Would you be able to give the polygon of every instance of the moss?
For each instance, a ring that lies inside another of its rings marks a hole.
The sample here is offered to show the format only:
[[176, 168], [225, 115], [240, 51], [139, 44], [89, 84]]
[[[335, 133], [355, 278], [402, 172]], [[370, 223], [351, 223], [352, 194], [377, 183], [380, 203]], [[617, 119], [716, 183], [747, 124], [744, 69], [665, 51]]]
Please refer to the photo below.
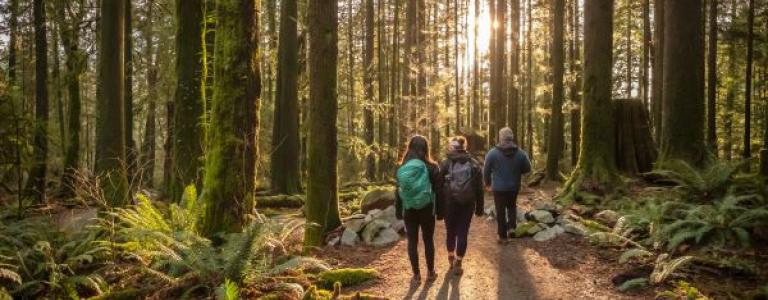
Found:
[[[306, 291], [302, 299], [303, 300], [325, 300], [336, 299], [338, 295], [338, 291], [331, 291], [319, 289], [314, 285], [311, 285]], [[337, 286], [340, 291], [340, 285], [337, 285]]]
[[608, 227], [592, 220], [590, 220], [584, 219], [586, 220], [582, 220], [582, 224], [588, 229], [593, 232], [597, 231], [608, 232], [612, 229]]
[[346, 268], [323, 272], [317, 276], [319, 286], [331, 288], [337, 282], [344, 286], [356, 286], [378, 277], [378, 272], [373, 269]]
[[516, 238], [527, 236], [528, 234], [528, 229], [529, 231], [532, 227], [537, 225], [537, 223], [533, 222], [527, 222], [517, 226], [515, 229], [515, 233], [514, 234]]

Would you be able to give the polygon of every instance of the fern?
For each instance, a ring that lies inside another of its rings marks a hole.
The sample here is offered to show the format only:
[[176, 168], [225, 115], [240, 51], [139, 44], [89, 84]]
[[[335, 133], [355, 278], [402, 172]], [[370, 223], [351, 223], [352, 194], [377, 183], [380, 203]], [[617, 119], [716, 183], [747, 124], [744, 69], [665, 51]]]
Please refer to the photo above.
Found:
[[235, 300], [240, 299], [240, 293], [238, 285], [227, 278], [216, 290], [216, 298], [219, 300]]
[[619, 291], [624, 292], [631, 290], [645, 287], [649, 285], [649, 279], [644, 277], [639, 277], [641, 278], [636, 278], [628, 280], [624, 282], [619, 286], [617, 288]]
[[622, 253], [618, 260], [618, 262], [622, 264], [628, 262], [630, 259], [635, 258], [642, 258], [649, 257], [653, 255], [653, 253], [647, 250], [639, 248], [633, 248]]
[[692, 256], [683, 256], [672, 259], [669, 259], [669, 255], [665, 253], [658, 255], [654, 269], [650, 276], [650, 280], [653, 284], [657, 284], [666, 281], [666, 279], [680, 268], [691, 262], [695, 258]]

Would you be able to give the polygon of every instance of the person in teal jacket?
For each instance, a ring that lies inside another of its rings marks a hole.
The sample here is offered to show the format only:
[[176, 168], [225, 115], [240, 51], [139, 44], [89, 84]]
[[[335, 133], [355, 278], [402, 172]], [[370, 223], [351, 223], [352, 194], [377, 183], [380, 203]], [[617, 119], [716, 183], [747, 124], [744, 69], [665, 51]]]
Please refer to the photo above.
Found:
[[483, 170], [483, 177], [486, 190], [493, 193], [495, 207], [497, 218], [497, 227], [499, 242], [504, 244], [508, 241], [510, 236], [509, 232], [516, 228], [516, 213], [517, 209], [516, 200], [521, 187], [522, 175], [531, 172], [531, 164], [527, 154], [524, 150], [520, 149], [514, 141], [514, 133], [510, 128], [504, 127], [499, 131], [498, 140], [498, 144], [487, 153]]

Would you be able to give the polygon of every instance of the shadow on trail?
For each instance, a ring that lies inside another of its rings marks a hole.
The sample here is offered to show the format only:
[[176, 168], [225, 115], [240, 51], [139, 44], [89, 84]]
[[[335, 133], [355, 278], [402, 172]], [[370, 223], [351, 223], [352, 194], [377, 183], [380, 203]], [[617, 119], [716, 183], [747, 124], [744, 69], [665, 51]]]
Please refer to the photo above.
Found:
[[533, 280], [529, 269], [524, 257], [524, 252], [527, 247], [523, 243], [518, 243], [516, 239], [512, 244], [503, 246], [498, 253], [498, 266], [497, 299], [539, 299], [535, 282]]
[[460, 288], [460, 283], [462, 276], [458, 276], [453, 274], [450, 270], [445, 273], [443, 283], [440, 288], [436, 296], [436, 300], [437, 299], [457, 300], [461, 299]]

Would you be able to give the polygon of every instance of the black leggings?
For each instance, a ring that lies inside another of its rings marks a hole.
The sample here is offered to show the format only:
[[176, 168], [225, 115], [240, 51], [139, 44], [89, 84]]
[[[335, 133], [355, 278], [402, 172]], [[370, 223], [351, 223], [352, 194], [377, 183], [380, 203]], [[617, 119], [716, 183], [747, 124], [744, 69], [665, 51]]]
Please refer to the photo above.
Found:
[[413, 272], [419, 274], [418, 250], [419, 228], [421, 229], [424, 246], [427, 267], [429, 272], [434, 272], [434, 257], [435, 250], [433, 237], [435, 226], [435, 217], [433, 213], [433, 206], [430, 205], [424, 208], [413, 210], [406, 210], [404, 214], [404, 221], [406, 228], [408, 247], [408, 254]]
[[497, 192], [493, 192], [497, 219], [498, 234], [500, 238], [509, 238], [508, 229], [516, 229], [516, 221], [517, 211], [516, 202], [518, 191], [502, 191]]
[[451, 253], [455, 250], [460, 258], [464, 256], [466, 252], [468, 243], [468, 235], [474, 209], [473, 205], [462, 205], [448, 204], [447, 209], [447, 213], [445, 219], [447, 237], [446, 240], [446, 244], [448, 252]]

